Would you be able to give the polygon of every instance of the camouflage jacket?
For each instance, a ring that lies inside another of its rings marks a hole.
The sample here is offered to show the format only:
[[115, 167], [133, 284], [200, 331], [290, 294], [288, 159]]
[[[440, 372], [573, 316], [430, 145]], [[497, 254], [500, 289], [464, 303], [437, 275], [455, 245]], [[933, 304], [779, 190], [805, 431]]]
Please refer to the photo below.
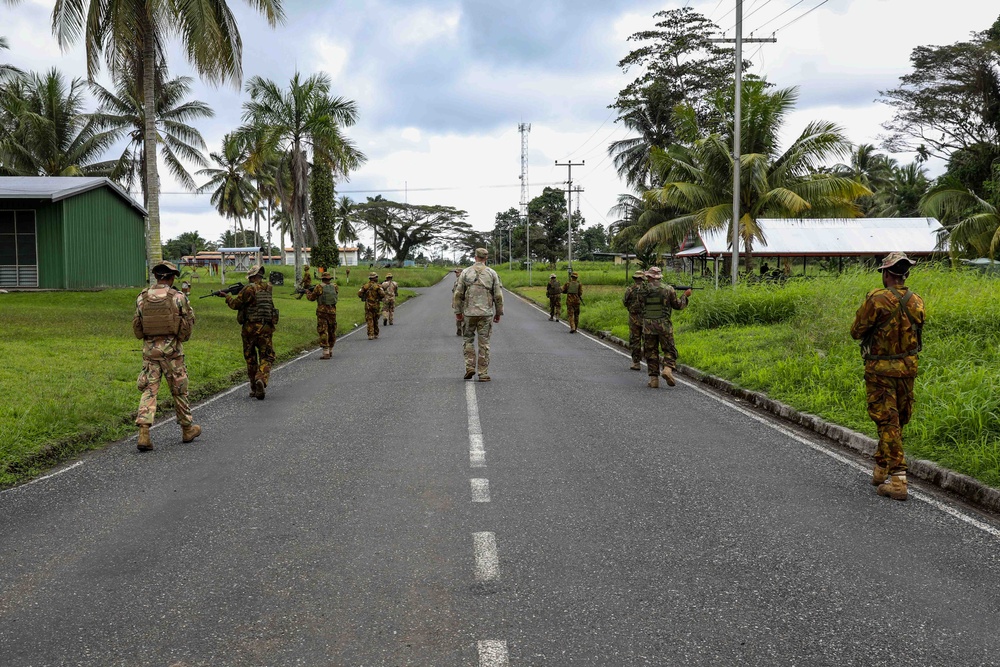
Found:
[[[245, 311], [255, 304], [257, 292], [266, 290], [274, 292], [270, 285], [261, 281], [259, 282], [252, 282], [241, 290], [235, 297], [227, 293], [225, 297], [227, 305], [234, 310], [241, 311]], [[243, 321], [242, 325], [244, 332], [259, 326], [251, 327], [249, 325], [263, 325], [263, 329], [272, 331], [278, 322], [278, 312], [275, 305], [273, 320], [270, 324], [258, 322]]]
[[[582, 284], [577, 280], [571, 280], [562, 286], [562, 292], [567, 294], [567, 305], [575, 305], [582, 302], [583, 292]], [[569, 288], [574, 283], [576, 283], [576, 294], [569, 293]]]
[[672, 310], [683, 310], [688, 304], [687, 296], [682, 295], [678, 295], [676, 291], [672, 286], [663, 284], [658, 281], [654, 283], [649, 283], [640, 286], [640, 289], [636, 291], [638, 301], [642, 304], [642, 311], [645, 319], [650, 319], [645, 316], [646, 303], [650, 299], [660, 295], [663, 303], [663, 318], [658, 318], [670, 323]]
[[628, 286], [625, 291], [622, 302], [630, 314], [639, 315], [643, 314], [644, 303], [640, 296], [643, 289], [646, 285], [642, 281]]
[[358, 290], [358, 295], [365, 303], [366, 309], [378, 309], [380, 302], [386, 298], [386, 293], [379, 283], [370, 280]]
[[559, 279], [551, 279], [546, 285], [546, 295], [549, 299], [560, 297], [562, 293], [562, 287], [558, 280]]
[[394, 300], [398, 294], [398, 283], [390, 280], [385, 280], [381, 285], [386, 295], [386, 298], [390, 300]]
[[[306, 298], [310, 301], [318, 301], [326, 288], [331, 289], [339, 294], [336, 284], [332, 283], [327, 284], [321, 282], [310, 292], [306, 292]], [[336, 314], [336, 305], [325, 305], [317, 303], [316, 314]]]
[[895, 289], [903, 298], [909, 291], [911, 295], [907, 301], [905, 315], [900, 306], [900, 301], [890, 289], [881, 288], [870, 291], [857, 312], [850, 335], [861, 342], [866, 372], [891, 377], [915, 377], [918, 371], [918, 356], [921, 346], [921, 331], [925, 318], [924, 304], [921, 298], [904, 285]]
[[136, 309], [132, 323], [134, 336], [143, 340], [143, 358], [169, 358], [179, 356], [183, 354], [182, 342], [190, 338], [195, 321], [195, 315], [188, 299], [184, 293], [178, 290], [172, 289], [171, 293], [181, 318], [180, 329], [177, 336], [170, 335], [154, 336], [147, 337], [143, 335], [142, 327], [141, 310], [142, 303], [146, 290], [141, 291], [136, 300]]
[[462, 314], [470, 317], [503, 316], [503, 296], [501, 279], [495, 271], [482, 263], [478, 262], [462, 271], [454, 292], [453, 301], [453, 310], [455, 314]]

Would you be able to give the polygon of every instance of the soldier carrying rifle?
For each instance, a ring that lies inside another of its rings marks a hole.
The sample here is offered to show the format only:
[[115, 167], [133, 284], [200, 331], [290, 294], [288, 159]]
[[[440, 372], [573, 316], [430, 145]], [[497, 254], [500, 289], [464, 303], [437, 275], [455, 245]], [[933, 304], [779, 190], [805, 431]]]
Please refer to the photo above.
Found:
[[662, 349], [662, 376], [670, 387], [677, 385], [672, 371], [676, 369], [677, 352], [674, 340], [671, 318], [672, 309], [680, 310], [686, 307], [692, 291], [689, 286], [680, 297], [672, 286], [661, 284], [662, 270], [656, 265], [645, 271], [648, 283], [640, 293], [643, 304], [643, 328], [644, 344], [650, 388], [658, 388], [661, 358], [659, 353]]

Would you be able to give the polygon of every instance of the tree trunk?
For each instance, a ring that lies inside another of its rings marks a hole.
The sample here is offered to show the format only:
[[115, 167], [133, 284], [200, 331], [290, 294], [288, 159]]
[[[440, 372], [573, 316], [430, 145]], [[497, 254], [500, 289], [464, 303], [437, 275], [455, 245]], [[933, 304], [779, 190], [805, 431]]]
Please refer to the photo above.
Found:
[[[160, 196], [160, 184], [158, 174], [157, 153], [155, 70], [155, 47], [151, 27], [146, 24], [144, 33], [142, 86], [143, 90], [144, 124], [144, 169], [147, 192], [147, 256], [149, 269], [162, 261], [159, 202]], [[148, 279], [152, 280], [151, 271]]]

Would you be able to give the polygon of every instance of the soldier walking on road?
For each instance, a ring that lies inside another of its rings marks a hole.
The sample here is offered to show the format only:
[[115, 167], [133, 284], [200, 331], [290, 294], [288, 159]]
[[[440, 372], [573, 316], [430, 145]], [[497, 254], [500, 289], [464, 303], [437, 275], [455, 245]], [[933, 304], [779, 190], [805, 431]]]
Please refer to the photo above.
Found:
[[561, 315], [561, 302], [562, 286], [559, 281], [557, 274], [550, 274], [549, 281], [546, 285], [546, 296], [548, 297], [550, 306], [550, 314], [549, 321], [554, 321], [558, 322]]
[[[457, 321], [464, 322], [464, 342], [463, 349], [465, 365], [465, 380], [471, 379], [478, 372], [480, 382], [487, 382], [491, 379], [488, 373], [490, 358], [489, 342], [492, 324], [499, 322], [503, 312], [503, 296], [501, 280], [497, 273], [485, 265], [489, 254], [485, 248], [477, 248], [475, 252], [475, 263], [461, 272], [453, 297], [453, 308]], [[476, 339], [478, 335], [478, 360], [477, 362]]]
[[387, 273], [385, 281], [380, 284], [385, 293], [385, 297], [382, 308], [383, 325], [393, 325], [395, 303], [399, 286], [393, 279], [393, 273]]
[[322, 272], [321, 277], [321, 283], [306, 295], [309, 301], [317, 301], [317, 328], [320, 344], [323, 349], [320, 359], [331, 359], [336, 337], [336, 307], [338, 299], [338, 289], [336, 284], [332, 283], [332, 275], [328, 272]]
[[918, 355], [922, 346], [922, 329], [925, 319], [924, 303], [921, 298], [904, 284], [914, 262], [901, 252], [893, 252], [886, 257], [878, 270], [882, 273], [883, 288], [870, 291], [857, 312], [850, 335], [861, 342], [861, 350], [865, 363], [864, 375], [869, 416], [876, 424], [879, 437], [871, 483], [878, 486], [877, 494], [899, 500], [906, 500], [908, 496], [905, 460], [902, 441], [902, 429], [911, 419], [914, 402], [914, 383], [918, 370]]
[[583, 294], [582, 286], [578, 279], [580, 275], [576, 272], [571, 272], [570, 281], [563, 285], [561, 292], [567, 294], [566, 304], [567, 306], [567, 319], [570, 326], [570, 333], [576, 333], [579, 323], [580, 306], [583, 302], [582, 298]]
[[648, 387], [659, 388], [660, 353], [662, 349], [662, 376], [670, 387], [677, 385], [672, 371], [676, 368], [677, 351], [675, 346], [671, 318], [672, 309], [681, 310], [686, 307], [692, 292], [689, 288], [679, 297], [672, 286], [661, 284], [662, 270], [654, 265], [645, 273], [649, 284], [640, 292], [643, 303], [643, 332], [645, 353], [649, 378]]
[[358, 290], [358, 297], [365, 302], [365, 319], [367, 327], [368, 340], [377, 339], [380, 333], [379, 324], [379, 316], [381, 308], [381, 302], [386, 296], [385, 292], [378, 281], [378, 276], [376, 272], [371, 272], [368, 277], [369, 281]]
[[644, 271], [635, 271], [633, 275], [633, 284], [627, 287], [622, 301], [629, 313], [629, 345], [632, 363], [629, 369], [637, 371], [641, 370], [641, 365], [643, 346], [643, 319], [644, 301], [641, 293], [646, 284]]
[[242, 326], [241, 335], [250, 388], [250, 397], [264, 400], [270, 372], [276, 357], [273, 345], [273, 334], [279, 318], [278, 310], [274, 307], [272, 285], [263, 282], [265, 270], [262, 265], [253, 265], [247, 275], [250, 284], [243, 288], [235, 297], [228, 293], [216, 292], [218, 296], [225, 296], [227, 305], [237, 311], [237, 320]]
[[[455, 277], [455, 281], [452, 292], [453, 294], [453, 299], [459, 284], [459, 278], [462, 272], [462, 269], [455, 269], [454, 272]], [[462, 336], [464, 331], [464, 322], [460, 319], [456, 319], [456, 335]]]
[[139, 427], [138, 451], [148, 451], [154, 448], [150, 435], [150, 427], [154, 423], [157, 404], [157, 395], [161, 380], [165, 377], [173, 399], [178, 423], [182, 429], [182, 441], [188, 444], [201, 434], [201, 427], [194, 424], [188, 397], [188, 379], [182, 344], [190, 339], [195, 320], [194, 314], [186, 295], [173, 288], [174, 279], [181, 274], [172, 263], [162, 262], [151, 269], [157, 284], [142, 291], [136, 301], [136, 309], [133, 319], [133, 334], [143, 341], [143, 367], [137, 379], [137, 388], [142, 393], [136, 420]]

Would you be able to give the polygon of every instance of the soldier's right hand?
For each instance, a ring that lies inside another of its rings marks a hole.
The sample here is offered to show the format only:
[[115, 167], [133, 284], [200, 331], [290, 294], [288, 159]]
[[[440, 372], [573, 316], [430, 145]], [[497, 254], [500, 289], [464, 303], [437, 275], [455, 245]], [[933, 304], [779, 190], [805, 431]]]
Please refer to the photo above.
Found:
[[685, 298], [686, 297], [690, 297], [692, 294], [692, 289], [688, 288], [684, 293]]
[[464, 316], [463, 313], [457, 313], [455, 317], [457, 321], [462, 321], [464, 320]]

